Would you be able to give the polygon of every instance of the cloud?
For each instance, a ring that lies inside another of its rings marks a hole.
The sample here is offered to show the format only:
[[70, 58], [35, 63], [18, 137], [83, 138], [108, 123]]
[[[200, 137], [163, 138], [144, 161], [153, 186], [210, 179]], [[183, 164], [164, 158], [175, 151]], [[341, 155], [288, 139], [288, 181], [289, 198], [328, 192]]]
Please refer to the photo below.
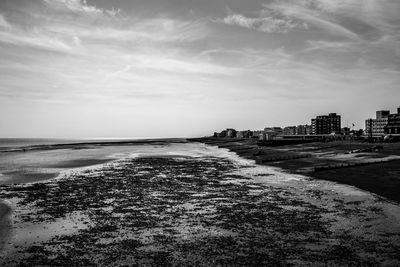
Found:
[[396, 34], [400, 29], [400, 19], [398, 15], [400, 12], [400, 2], [393, 0], [382, 1], [380, 0], [367, 0], [363, 1], [355, 0], [337, 0], [333, 1], [329, 0], [281, 0], [279, 1], [275, 0], [271, 2], [263, 5], [265, 11], [286, 16], [295, 20], [300, 20], [315, 28], [321, 29], [332, 35], [344, 37], [356, 41], [375, 41], [388, 34], [391, 35]]
[[348, 52], [355, 49], [354, 44], [355, 43], [349, 42], [343, 42], [327, 41], [317, 40], [319, 41], [313, 40], [308, 40], [307, 42], [306, 40], [307, 48], [304, 50], [300, 52], [309, 52], [315, 50], [328, 50], [338, 52]]
[[0, 31], [0, 43], [5, 43], [23, 47], [28, 47], [61, 52], [71, 52], [71, 46], [61, 40], [57, 38], [53, 38], [45, 35], [45, 34], [38, 32], [34, 32], [27, 34], [26, 32], [22, 32], [17, 30], [13, 31], [3, 32]]
[[167, 72], [174, 72], [180, 74], [186, 74], [209, 75], [226, 75], [231, 76], [236, 74], [235, 67], [228, 67], [220, 66], [216, 64], [212, 64], [202, 61], [196, 61], [185, 59], [181, 59], [175, 55], [174, 58], [162, 56], [161, 55], [155, 56], [146, 55], [136, 56], [135, 60], [139, 66], [143, 68], [150, 69]]
[[[268, 33], [275, 32], [286, 32], [297, 29], [310, 30], [320, 29], [320, 33], [324, 32], [333, 36], [340, 37], [356, 41], [367, 40], [377, 40], [389, 32], [400, 31], [398, 25], [400, 21], [395, 14], [400, 12], [400, 5], [392, 1], [365, 1], [351, 0], [347, 1], [343, 0], [334, 1], [322, 0], [273, 0], [268, 3], [262, 4], [258, 11], [252, 11], [256, 16], [248, 16], [238, 13], [231, 14], [221, 19], [215, 21], [229, 25], [233, 25]], [[392, 26], [397, 24], [397, 28]]]
[[82, 13], [90, 15], [108, 15], [113, 17], [114, 16], [118, 15], [121, 11], [120, 9], [115, 9], [113, 8], [109, 10], [105, 9], [99, 8], [93, 5], [89, 5], [86, 0], [43, 0], [45, 3], [52, 7], [56, 9], [65, 9], [78, 13]]
[[290, 18], [294, 20], [298, 20], [302, 21], [308, 25], [312, 25], [314, 27], [323, 29], [329, 33], [335, 35], [346, 37], [350, 39], [356, 40], [360, 39], [358, 35], [354, 32], [341, 25], [336, 21], [335, 17], [328, 13], [324, 13], [321, 9], [315, 9], [313, 5], [309, 5], [310, 1], [300, 1], [296, 2], [292, 1], [276, 1], [269, 4], [264, 4], [264, 12], [275, 12], [282, 15]]
[[305, 24], [297, 23], [291, 19], [285, 18], [275, 18], [271, 16], [268, 16], [252, 18], [239, 14], [233, 14], [221, 19], [215, 21], [217, 21], [225, 24], [230, 25], [238, 26], [266, 33], [279, 32], [287, 32], [288, 30], [305, 28], [308, 26]]
[[0, 14], [0, 27], [4, 28], [5, 29], [11, 29], [11, 26], [2, 14]]
[[73, 36], [73, 41], [75, 45], [80, 46], [81, 44], [81, 39], [77, 36]]
[[189, 21], [184, 21], [179, 19], [165, 18], [157, 18], [152, 18], [139, 20], [133, 19], [132, 21], [118, 20], [103, 25], [98, 21], [95, 23], [79, 22], [71, 23], [71, 21], [57, 21], [51, 24], [42, 26], [42, 30], [50, 35], [56, 35], [66, 39], [73, 38], [76, 45], [83, 44], [89, 45], [93, 44], [113, 47], [117, 46], [122, 48], [131, 49], [139, 46], [144, 47], [146, 43], [150, 47], [157, 43], [167, 45], [176, 45], [199, 41], [205, 38], [208, 33], [208, 28], [205, 21], [201, 20]]
[[[0, 43], [5, 43], [23, 47], [30, 47], [44, 50], [74, 53], [86, 53], [95, 46], [98, 50], [100, 46], [105, 51], [116, 48], [126, 50], [130, 50], [135, 47], [139, 49], [145, 49], [160, 45], [173, 46], [185, 43], [195, 42], [204, 38], [208, 33], [206, 20], [186, 20], [170, 18], [163, 16], [154, 17], [142, 19], [117, 17], [110, 19], [108, 15], [102, 16], [109, 11], [115, 15], [115, 10], [108, 10], [88, 5], [85, 1], [71, 0], [44, 0], [47, 4], [42, 8], [32, 8], [28, 11], [19, 7], [14, 7], [19, 12], [18, 16], [14, 16], [13, 26], [0, 13]], [[60, 9], [68, 12], [66, 14], [60, 13]]]
[[201, 52], [201, 56], [213, 63], [225, 66], [235, 66], [236, 70], [242, 73], [248, 72], [252, 73], [256, 73], [268, 69], [275, 69], [289, 60], [290, 60], [291, 56], [285, 52], [283, 48], [277, 48], [279, 49], [269, 50], [241, 49], [218, 49], [206, 50]]

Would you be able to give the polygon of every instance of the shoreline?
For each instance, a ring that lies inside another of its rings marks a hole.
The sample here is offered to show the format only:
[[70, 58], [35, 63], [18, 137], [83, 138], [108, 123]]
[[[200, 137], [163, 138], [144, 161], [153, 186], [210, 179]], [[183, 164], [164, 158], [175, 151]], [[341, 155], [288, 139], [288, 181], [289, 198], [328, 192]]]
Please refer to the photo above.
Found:
[[[338, 141], [326, 143], [322, 142], [308, 142], [301, 144], [290, 144], [275, 146], [260, 145], [257, 140], [249, 139], [203, 137], [201, 138], [177, 138], [106, 141], [77, 143], [42, 145], [23, 147], [9, 151], [0, 151], [0, 155], [27, 151], [47, 151], [63, 149], [81, 150], [112, 146], [163, 145], [174, 143], [198, 142], [226, 149], [235, 153], [240, 157], [253, 160], [258, 164], [266, 166], [278, 167], [289, 173], [305, 175], [315, 179], [325, 180], [350, 185], [395, 202], [400, 203], [400, 164], [400, 143], [379, 144], [380, 150], [373, 151], [374, 144], [363, 143], [354, 141]], [[45, 167], [58, 167], [62, 169], [87, 167], [103, 163], [111, 162], [116, 159], [96, 159], [83, 160], [81, 159]], [[59, 175], [52, 175], [43, 173], [51, 178]], [[44, 182], [50, 178], [40, 179]], [[353, 151], [359, 152], [348, 154]], [[31, 175], [38, 175], [38, 172]], [[372, 150], [366, 152], [363, 150]]]
[[257, 164], [269, 166], [278, 167], [289, 173], [305, 175], [315, 179], [325, 180], [350, 185], [395, 202], [400, 203], [400, 163], [400, 143], [380, 144], [371, 144], [352, 141], [337, 141], [328, 143], [318, 142], [278, 146], [260, 146], [257, 140], [251, 139], [237, 139], [206, 137], [200, 138], [187, 139], [190, 141], [203, 143], [227, 149], [235, 153], [239, 156], [248, 159], [255, 160]]
[[65, 149], [88, 149], [100, 146], [114, 146], [137, 145], [156, 144], [179, 143], [184, 143], [189, 139], [183, 138], [158, 138], [152, 139], [141, 139], [123, 140], [97, 141], [93, 140], [93, 141], [70, 143], [64, 143], [44, 144], [23, 146], [9, 147], [4, 147], [2, 151], [0, 147], [0, 154], [3, 153], [24, 152], [27, 151], [48, 150]]
[[74, 143], [63, 143], [34, 145], [17, 147], [7, 150], [0, 150], [0, 184], [13, 184], [28, 183], [47, 180], [58, 177], [64, 171], [70, 169], [84, 168], [110, 162], [118, 159], [122, 157], [121, 155], [132, 150], [131, 147], [139, 147], [147, 145], [151, 145], [155, 146], [182, 143], [187, 143], [186, 139], [172, 138], [166, 138], [164, 139], [127, 140], [86, 142]]
[[6, 249], [0, 252], [0, 265], [11, 266], [32, 265], [85, 265], [89, 266], [130, 265], [194, 265], [198, 266], [223, 265], [355, 265], [374, 266], [379, 264], [398, 265], [400, 259], [397, 254], [399, 233], [400, 207], [378, 199], [370, 194], [334, 183], [307, 179], [301, 174], [298, 179], [278, 168], [258, 165], [226, 150], [196, 142], [187, 142], [179, 149], [161, 148], [157, 145], [157, 150], [142, 151], [138, 157], [131, 157], [96, 168], [73, 172], [59, 179], [28, 185], [14, 185], [0, 186], [0, 197], [13, 204], [13, 214], [4, 220], [3, 224], [9, 224], [10, 231], [4, 233]]

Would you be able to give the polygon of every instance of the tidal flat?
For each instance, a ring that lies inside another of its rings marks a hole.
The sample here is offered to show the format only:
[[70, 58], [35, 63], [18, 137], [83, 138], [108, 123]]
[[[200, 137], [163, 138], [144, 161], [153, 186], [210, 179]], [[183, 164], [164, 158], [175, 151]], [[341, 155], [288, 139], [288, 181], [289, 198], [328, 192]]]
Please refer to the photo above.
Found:
[[68, 173], [55, 179], [31, 184], [0, 185], [0, 198], [10, 203], [13, 208], [12, 214], [4, 224], [10, 231], [3, 235], [4, 248], [1, 252], [0, 266], [162, 266], [311, 265], [355, 265], [374, 266], [379, 265], [400, 266], [400, 206], [355, 188], [330, 182], [313, 180], [305, 176], [285, 173], [277, 168], [256, 165], [250, 161], [239, 161], [232, 152], [228, 157], [219, 157], [207, 155], [193, 156], [169, 154], [134, 157], [121, 159], [91, 168]]

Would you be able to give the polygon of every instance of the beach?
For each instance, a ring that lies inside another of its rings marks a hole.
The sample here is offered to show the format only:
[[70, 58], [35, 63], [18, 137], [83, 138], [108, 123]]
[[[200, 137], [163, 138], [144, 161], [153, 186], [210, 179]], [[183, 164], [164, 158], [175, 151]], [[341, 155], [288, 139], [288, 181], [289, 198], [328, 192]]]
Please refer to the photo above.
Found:
[[303, 174], [313, 178], [337, 182], [343, 184], [351, 185], [378, 195], [391, 201], [400, 202], [400, 162], [400, 143], [370, 143], [354, 141], [314, 142], [273, 146], [268, 146], [260, 145], [258, 141], [253, 139], [203, 138], [193, 140], [195, 140], [222, 148], [228, 149], [245, 158], [254, 160], [259, 164], [278, 167], [289, 173], [298, 174]]
[[[56, 177], [29, 182], [10, 183], [8, 179], [0, 187], [0, 199], [13, 210], [4, 214], [0, 222], [4, 230], [0, 233], [2, 244], [0, 266], [41, 266], [45, 265], [72, 266], [203, 266], [274, 265], [317, 266], [334, 265], [395, 266], [400, 264], [400, 206], [384, 198], [355, 187], [322, 180], [314, 179], [305, 172], [290, 173], [281, 167], [264, 164], [256, 164], [256, 160], [241, 157], [225, 148], [194, 142], [159, 142], [119, 146], [95, 147], [76, 149], [72, 146], [65, 150], [43, 150], [50, 155], [54, 153], [69, 154], [68, 162], [84, 157], [108, 161], [87, 161], [85, 166], [70, 164], [59, 172]], [[28, 152], [17, 152], [29, 157], [28, 153], [37, 156], [36, 151]], [[53, 166], [47, 168], [60, 170]]]

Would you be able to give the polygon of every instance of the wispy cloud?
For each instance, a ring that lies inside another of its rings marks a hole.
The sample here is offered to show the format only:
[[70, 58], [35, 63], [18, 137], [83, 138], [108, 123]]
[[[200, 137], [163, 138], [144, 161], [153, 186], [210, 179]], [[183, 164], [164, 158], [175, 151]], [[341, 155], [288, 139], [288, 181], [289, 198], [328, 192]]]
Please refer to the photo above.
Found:
[[[44, 50], [74, 53], [87, 53], [92, 48], [108, 50], [117, 47], [124, 50], [149, 48], [159, 45], [178, 45], [182, 43], [194, 42], [205, 38], [208, 32], [206, 21], [201, 19], [189, 21], [162, 16], [143, 19], [117, 17], [116, 10], [108, 10], [89, 5], [86, 1], [74, 0], [43, 0], [49, 10], [37, 9], [27, 12], [21, 8], [19, 11], [32, 23], [27, 25], [23, 16], [15, 17], [13, 24], [9, 23], [4, 16], [0, 13], [0, 43], [12, 44], [18, 46], [35, 48]], [[115, 16], [110, 20], [110, 15]], [[59, 14], [60, 10], [65, 13]]]
[[99, 8], [93, 5], [88, 4], [86, 0], [43, 0], [44, 2], [53, 8], [60, 9], [67, 9], [73, 12], [84, 13], [84, 14], [93, 15], [104, 15], [115, 16], [121, 12], [121, 10], [112, 8], [113, 9], [105, 9]]
[[247, 17], [241, 14], [233, 14], [225, 17], [225, 18], [217, 20], [215, 21], [229, 25], [238, 26], [254, 30], [261, 32], [269, 33], [278, 32], [286, 32], [293, 29], [303, 29], [308, 27], [305, 23], [294, 22], [296, 21], [286, 17], [284, 18], [275, 18], [271, 15], [259, 17], [251, 18], [252, 17]]
[[76, 36], [82, 39], [90, 39], [100, 41], [114, 41], [115, 43], [124, 41], [143, 42], [147, 41], [152, 42], [170, 43], [175, 42], [189, 42], [203, 39], [207, 33], [205, 24], [201, 21], [185, 21], [167, 18], [153, 18], [145, 20], [133, 20], [128, 26], [124, 20], [120, 24], [116, 23], [113, 26], [107, 25], [89, 28], [84, 24], [71, 24], [62, 22], [44, 26], [42, 28], [50, 33], [62, 35]]
[[51, 37], [44, 34], [39, 31], [28, 33], [15, 29], [11, 31], [0, 32], [0, 43], [5, 43], [23, 47], [28, 47], [46, 50], [52, 51], [67, 52], [71, 52], [72, 48], [69, 44], [55, 37]]
[[329, 41], [317, 40], [319, 41], [313, 40], [309, 40], [305, 43], [307, 44], [307, 48], [301, 51], [302, 53], [307, 52], [309, 52], [317, 50], [324, 50], [324, 51], [328, 50], [338, 52], [348, 52], [354, 49], [355, 49], [354, 44], [353, 42], [341, 42]]
[[2, 14], [0, 14], [0, 27], [7, 29], [10, 29], [11, 27], [11, 25], [10, 25]]
[[324, 0], [304, 0], [300, 1], [290, 0], [275, 1], [263, 5], [266, 12], [275, 12], [293, 19], [301, 20], [314, 28], [320, 28], [332, 34], [358, 41], [363, 40], [376, 40], [380, 38], [384, 35], [393, 33], [399, 30], [400, 19], [398, 15], [400, 11], [400, 6], [398, 2], [394, 1], [373, 1], [343, 0], [334, 1]]
[[263, 12], [276, 12], [290, 18], [302, 21], [308, 25], [311, 26], [324, 29], [325, 30], [332, 34], [341, 36], [356, 40], [360, 37], [355, 33], [348, 29], [344, 27], [337, 22], [335, 18], [332, 14], [328, 13], [324, 13], [322, 10], [313, 8], [312, 9], [313, 5], [310, 5], [309, 1], [300, 1], [296, 2], [292, 1], [275, 1], [269, 4], [264, 4], [264, 8]]
[[[319, 29], [334, 36], [342, 37], [356, 41], [373, 38], [378, 38], [383, 34], [383, 30], [389, 29], [391, 24], [385, 16], [388, 15], [388, 11], [383, 12], [378, 4], [373, 3], [370, 1], [337, 1], [315, 0], [304, 0], [300, 1], [290, 0], [274, 0], [262, 5], [258, 11], [254, 12], [256, 16], [249, 17], [242, 14], [230, 14], [222, 19], [218, 19], [215, 21], [230, 25], [238, 26], [267, 33], [278, 32], [282, 32], [286, 33], [291, 30], [301, 29], [306, 30], [310, 30]], [[388, 5], [384, 10], [391, 9]]]

